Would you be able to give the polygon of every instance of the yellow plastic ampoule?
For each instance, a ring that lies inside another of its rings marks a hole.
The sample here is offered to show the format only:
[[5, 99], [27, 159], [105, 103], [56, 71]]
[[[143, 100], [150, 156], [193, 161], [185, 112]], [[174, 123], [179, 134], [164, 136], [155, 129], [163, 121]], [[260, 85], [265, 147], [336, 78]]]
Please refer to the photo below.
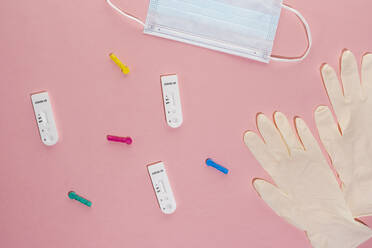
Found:
[[129, 67], [128, 67], [124, 64], [117, 58], [115, 54], [111, 53], [109, 55], [110, 57], [121, 70], [124, 74], [128, 74], [130, 72]]

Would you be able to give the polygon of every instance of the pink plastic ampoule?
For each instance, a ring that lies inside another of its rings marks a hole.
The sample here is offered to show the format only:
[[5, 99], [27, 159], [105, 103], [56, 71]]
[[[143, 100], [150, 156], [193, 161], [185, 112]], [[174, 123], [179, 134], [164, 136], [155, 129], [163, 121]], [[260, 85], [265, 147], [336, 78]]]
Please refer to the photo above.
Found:
[[130, 137], [121, 137], [117, 136], [107, 135], [107, 140], [117, 142], [125, 143], [129, 145], [132, 144], [132, 138]]

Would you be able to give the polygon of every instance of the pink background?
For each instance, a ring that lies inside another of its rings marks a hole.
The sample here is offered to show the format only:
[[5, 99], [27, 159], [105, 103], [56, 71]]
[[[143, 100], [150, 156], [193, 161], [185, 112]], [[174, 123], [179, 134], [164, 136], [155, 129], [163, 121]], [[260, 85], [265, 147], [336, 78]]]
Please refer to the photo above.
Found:
[[[102, 0], [63, 1], [59, 0], [41, 1], [12, 0], [0, 3], [0, 151], [0, 247], [12, 248], [121, 247], [235, 247], [310, 247], [305, 235], [274, 214], [258, 196], [250, 184], [254, 177], [269, 178], [242, 142], [243, 132], [248, 129], [255, 130], [255, 118], [257, 111], [270, 115], [278, 109], [292, 118], [296, 115], [302, 116], [315, 131], [312, 112], [317, 105], [329, 103], [319, 76], [319, 66], [325, 61], [338, 68], [338, 59], [342, 48], [349, 48], [360, 58], [363, 52], [372, 50], [371, 14], [372, 2], [368, 0], [353, 1], [319, 0], [308, 1], [290, 0], [284, 1], [297, 9], [308, 19], [313, 35], [314, 46], [308, 58], [300, 63], [283, 63], [273, 62], [269, 65], [189, 45], [144, 35], [141, 26], [121, 17]], [[46, 147], [40, 142], [29, 94], [41, 90], [50, 92], [61, 139], [56, 146]], [[159, 74], [178, 73], [185, 121], [181, 128], [174, 130], [166, 126], [163, 110]], [[165, 162], [178, 205], [176, 212], [169, 216], [163, 215], [158, 207], [146, 168], [147, 164], [161, 160]], [[274, 54], [300, 55], [307, 44], [302, 26], [293, 14], [283, 10], [274, 47]], [[116, 4], [144, 20], [146, 16], [148, 0], [116, 0]], [[112, 51], [131, 68], [131, 74], [125, 77], [107, 56]], [[93, 201], [93, 207], [89, 208], [67, 198], [67, 193], [71, 189]], [[107, 134], [133, 136], [133, 145], [109, 143], [105, 138]], [[205, 166], [204, 162], [209, 157], [231, 169], [227, 176]], [[371, 240], [360, 247], [372, 247]], [[362, 218], [367, 223], [372, 224], [372, 218]]]

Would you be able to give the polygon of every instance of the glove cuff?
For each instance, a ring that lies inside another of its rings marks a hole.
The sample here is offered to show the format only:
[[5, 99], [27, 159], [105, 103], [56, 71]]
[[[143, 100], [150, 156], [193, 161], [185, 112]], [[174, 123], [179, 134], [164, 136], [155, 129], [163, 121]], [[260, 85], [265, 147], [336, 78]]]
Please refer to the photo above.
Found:
[[353, 248], [357, 247], [372, 237], [372, 230], [367, 226], [363, 224], [356, 221], [335, 220], [334, 223], [328, 223], [321, 228], [324, 230], [318, 230], [315, 232], [311, 231], [306, 233], [311, 243], [314, 248]]

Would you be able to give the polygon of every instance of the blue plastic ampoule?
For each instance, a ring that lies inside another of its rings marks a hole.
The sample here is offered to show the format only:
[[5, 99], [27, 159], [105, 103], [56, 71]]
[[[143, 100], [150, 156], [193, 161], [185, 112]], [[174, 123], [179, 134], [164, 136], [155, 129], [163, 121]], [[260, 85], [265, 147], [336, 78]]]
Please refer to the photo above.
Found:
[[214, 162], [212, 159], [208, 158], [206, 161], [206, 165], [209, 166], [213, 167], [218, 170], [225, 174], [228, 174], [229, 170], [226, 168]]

